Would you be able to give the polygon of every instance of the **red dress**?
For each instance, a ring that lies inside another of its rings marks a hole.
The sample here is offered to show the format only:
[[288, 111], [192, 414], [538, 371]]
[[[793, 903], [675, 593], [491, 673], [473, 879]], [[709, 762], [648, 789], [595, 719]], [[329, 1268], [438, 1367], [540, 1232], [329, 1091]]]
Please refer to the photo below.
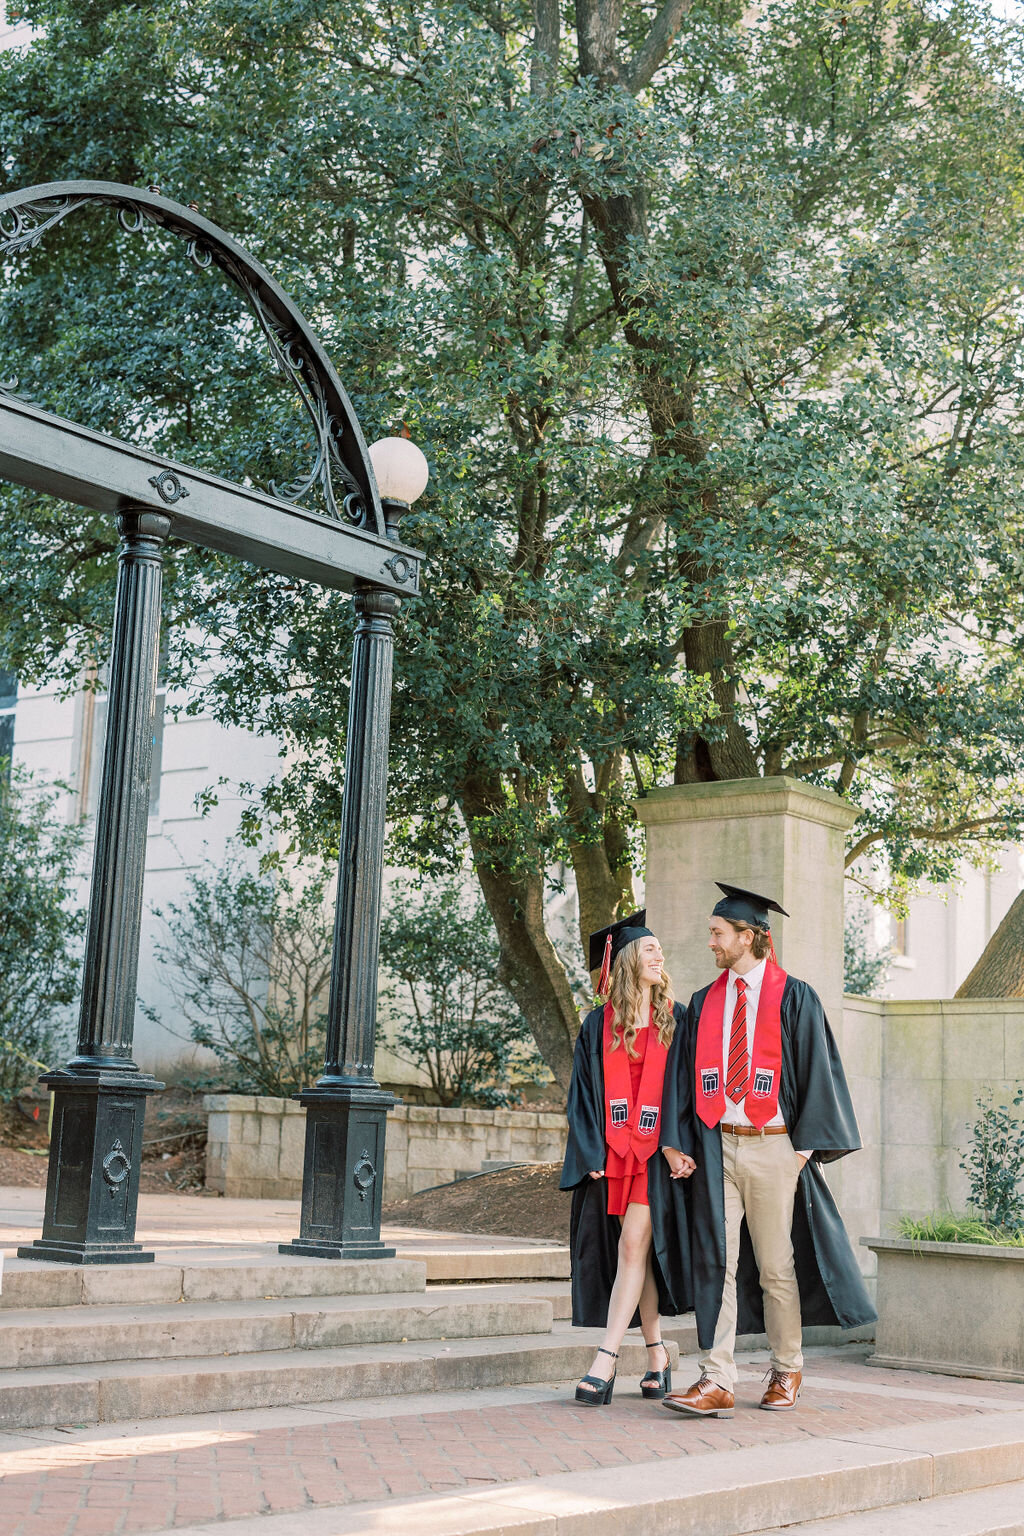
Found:
[[[623, 1216], [630, 1203], [649, 1205], [648, 1192], [647, 1163], [637, 1159], [631, 1149], [622, 1157], [609, 1146], [606, 1150], [606, 1176], [608, 1188], [608, 1215]], [[634, 1048], [640, 1053], [636, 1059], [629, 1058], [632, 1102], [636, 1103], [641, 1080], [651, 1025], [639, 1030], [634, 1042]]]

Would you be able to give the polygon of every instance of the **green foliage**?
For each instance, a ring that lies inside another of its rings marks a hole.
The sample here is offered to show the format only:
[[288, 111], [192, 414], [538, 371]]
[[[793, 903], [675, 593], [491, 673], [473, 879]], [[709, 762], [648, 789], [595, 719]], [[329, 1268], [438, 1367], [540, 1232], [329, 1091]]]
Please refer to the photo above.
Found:
[[900, 1236], [922, 1241], [971, 1243], [987, 1246], [999, 1246], [1024, 1247], [1024, 1230], [999, 1228], [976, 1217], [949, 1213], [933, 1213], [924, 1218], [902, 1217], [897, 1225]]
[[879, 996], [888, 978], [891, 951], [879, 948], [874, 938], [870, 916], [863, 908], [847, 907], [844, 928], [844, 992], [850, 995], [868, 997]]
[[516, 1100], [517, 1087], [540, 1080], [544, 1067], [532, 1048], [528, 1026], [497, 977], [499, 955], [494, 927], [482, 902], [467, 900], [464, 879], [420, 884], [413, 895], [407, 883], [396, 883], [381, 932], [381, 967], [386, 979], [381, 993], [399, 1017], [391, 1048], [396, 1055], [425, 1072], [441, 1106], [458, 1106], [469, 1102], [498, 1108]]
[[[1014, 1115], [1008, 1105], [994, 1105], [992, 1092], [988, 1091], [975, 1101], [982, 1112], [972, 1128], [970, 1146], [961, 1159], [960, 1168], [968, 1176], [971, 1206], [992, 1226], [1001, 1229], [1024, 1230], [1024, 1117]], [[1011, 1102], [1018, 1109], [1024, 1104], [1024, 1088], [1019, 1088]]]
[[8, 781], [0, 762], [0, 1058], [0, 1101], [11, 1101], [44, 1071], [53, 1069], [70, 1042], [71, 1006], [77, 998], [80, 979], [80, 944], [87, 914], [75, 903], [77, 866], [82, 844], [81, 826], [60, 820], [56, 812], [59, 790], [38, 785], [26, 771], [15, 766]]
[[[1018, 322], [1024, 217], [1023, 31], [978, 0], [922, 8], [917, 0], [770, 0], [753, 22], [738, 0], [697, 0], [662, 47], [644, 49], [652, 8], [578, 0], [552, 38], [525, 0], [435, 0], [400, 12], [375, 0], [32, 2], [37, 40], [0, 60], [0, 163], [5, 187], [96, 174], [164, 188], [235, 232], [297, 297], [338, 361], [370, 439], [404, 421], [432, 460], [432, 486], [403, 529], [429, 556], [425, 592], [400, 621], [390, 786], [395, 862], [453, 869], [466, 831], [502, 949], [502, 971], [558, 1076], [567, 1071], [573, 1001], [542, 927], [544, 869], [572, 863], [584, 932], [626, 906], [640, 852], [629, 799], [651, 783], [786, 773], [838, 790], [859, 808], [849, 858], [877, 861], [875, 881], [947, 880], [960, 859], [1024, 836], [1024, 347]], [[103, 214], [84, 214], [9, 268], [0, 295], [0, 372], [54, 408], [231, 477], [286, 483], [312, 458], [307, 424], [216, 271], [192, 272], [182, 248], [149, 228], [128, 238]], [[166, 576], [171, 680], [191, 681], [220, 719], [276, 732], [288, 754], [254, 819], [284, 814], [303, 849], [329, 852], [337, 833], [351, 622], [347, 600], [176, 546]], [[0, 653], [26, 677], [74, 672], [106, 632], [112, 586], [110, 524], [13, 491], [0, 517]]]
[[[154, 911], [166, 924], [168, 938], [155, 946], [156, 956], [191, 1040], [215, 1053], [221, 1073], [213, 1086], [229, 1091], [288, 1096], [318, 1076], [323, 1066], [332, 939], [331, 920], [324, 907], [328, 875], [320, 869], [294, 871], [294, 889], [281, 878], [248, 870], [236, 849], [216, 864], [210, 862], [189, 876], [184, 900]], [[150, 1005], [143, 1005], [148, 1016], [160, 1023], [160, 1014]]]

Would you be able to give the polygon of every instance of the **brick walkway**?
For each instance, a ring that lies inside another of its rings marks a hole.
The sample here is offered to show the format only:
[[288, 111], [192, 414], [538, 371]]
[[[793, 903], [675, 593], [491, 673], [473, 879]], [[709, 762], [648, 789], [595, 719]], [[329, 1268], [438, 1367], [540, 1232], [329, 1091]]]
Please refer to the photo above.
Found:
[[756, 1408], [762, 1385], [747, 1362], [733, 1421], [691, 1421], [642, 1400], [630, 1379], [607, 1410], [575, 1406], [569, 1388], [523, 1388], [455, 1396], [353, 1402], [90, 1429], [38, 1430], [0, 1437], [0, 1536], [117, 1536], [130, 1532], [153, 1532], [208, 1521], [490, 1486], [551, 1474], [694, 1456], [869, 1429], [966, 1418], [1024, 1408], [1024, 1386], [873, 1370], [853, 1350], [815, 1353], [797, 1414], [768, 1416]]

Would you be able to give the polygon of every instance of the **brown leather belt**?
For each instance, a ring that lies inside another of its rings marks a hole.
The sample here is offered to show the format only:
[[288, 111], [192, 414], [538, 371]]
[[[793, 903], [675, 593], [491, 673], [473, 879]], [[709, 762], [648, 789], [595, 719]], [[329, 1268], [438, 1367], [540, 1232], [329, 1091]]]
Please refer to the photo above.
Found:
[[754, 1126], [732, 1125], [721, 1123], [720, 1128], [723, 1133], [739, 1136], [753, 1136], [787, 1134], [787, 1127], [783, 1125], [769, 1125], [760, 1130]]

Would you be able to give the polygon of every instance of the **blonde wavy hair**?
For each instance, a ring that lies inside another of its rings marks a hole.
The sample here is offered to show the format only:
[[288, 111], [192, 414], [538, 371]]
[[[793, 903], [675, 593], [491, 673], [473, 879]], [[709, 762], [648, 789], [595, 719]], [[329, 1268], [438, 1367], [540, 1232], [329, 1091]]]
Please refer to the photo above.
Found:
[[[640, 951], [643, 939], [625, 945], [615, 958], [607, 1000], [613, 1007], [612, 1050], [623, 1044], [629, 1058], [638, 1059], [640, 1054], [634, 1047], [637, 1031], [636, 1018], [641, 1006], [642, 992]], [[653, 1023], [662, 1046], [668, 1047], [676, 1030], [673, 1009], [674, 1000], [670, 976], [663, 967], [660, 981], [651, 987], [651, 1002], [653, 1010]], [[622, 1019], [628, 1021], [624, 1028], [619, 1024]]]

